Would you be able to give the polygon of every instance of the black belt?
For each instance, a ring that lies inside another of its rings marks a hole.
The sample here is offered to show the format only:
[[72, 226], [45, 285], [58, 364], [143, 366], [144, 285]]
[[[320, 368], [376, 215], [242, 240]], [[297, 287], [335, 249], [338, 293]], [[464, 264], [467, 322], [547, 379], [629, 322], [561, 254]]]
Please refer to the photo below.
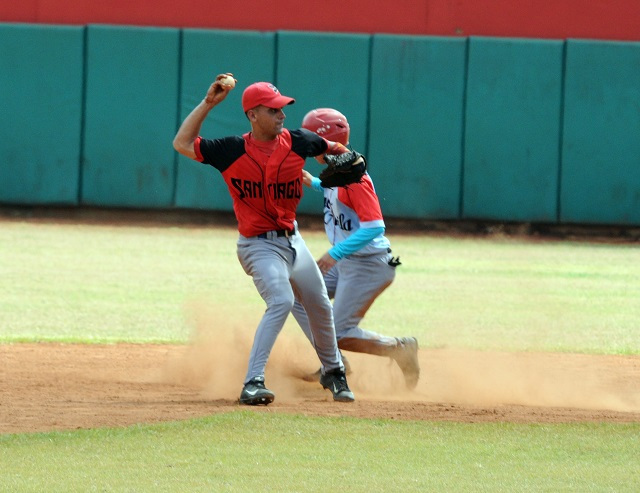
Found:
[[294, 229], [288, 230], [276, 230], [259, 234], [257, 236], [258, 238], [267, 239], [271, 236], [276, 235], [274, 236], [281, 237], [287, 237], [292, 236], [296, 234], [296, 232], [295, 227]]

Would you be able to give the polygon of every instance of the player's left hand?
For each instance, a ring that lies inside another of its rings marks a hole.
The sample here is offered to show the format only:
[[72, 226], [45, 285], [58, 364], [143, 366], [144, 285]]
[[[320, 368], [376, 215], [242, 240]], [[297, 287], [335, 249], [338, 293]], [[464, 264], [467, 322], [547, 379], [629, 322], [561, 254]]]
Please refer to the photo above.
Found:
[[318, 266], [320, 269], [323, 275], [327, 273], [332, 267], [336, 265], [337, 261], [327, 252], [317, 261]]

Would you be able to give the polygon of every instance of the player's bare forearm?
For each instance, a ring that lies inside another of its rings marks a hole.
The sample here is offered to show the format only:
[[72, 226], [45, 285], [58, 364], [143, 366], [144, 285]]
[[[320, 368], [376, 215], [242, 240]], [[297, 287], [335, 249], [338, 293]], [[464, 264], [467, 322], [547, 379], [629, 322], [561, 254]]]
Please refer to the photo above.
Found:
[[349, 149], [341, 143], [329, 141], [329, 145], [326, 154], [332, 155], [336, 155], [343, 154], [349, 152]]
[[312, 175], [307, 171], [303, 169], [302, 171], [303, 179], [303, 184], [308, 187], [312, 187], [312, 183], [313, 175]]
[[[180, 153], [192, 159], [196, 158], [194, 143], [200, 132], [203, 123], [211, 109], [225, 99], [228, 93], [235, 85], [235, 79], [229, 74], [220, 74], [210, 86], [205, 97], [190, 113], [185, 119], [181, 125], [173, 141], [174, 149]], [[229, 85], [229, 79], [233, 80], [233, 85]]]
[[181, 125], [173, 141], [173, 146], [176, 151], [192, 159], [196, 159], [196, 154], [194, 148], [194, 142], [199, 135], [203, 123], [211, 109], [215, 106], [204, 100], [193, 109], [191, 113], [187, 116]]
[[315, 157], [316, 161], [323, 165], [327, 164], [325, 163], [324, 156], [328, 154], [329, 155], [343, 154], [350, 151], [349, 149], [339, 142], [327, 141], [328, 145], [327, 150], [322, 154]]

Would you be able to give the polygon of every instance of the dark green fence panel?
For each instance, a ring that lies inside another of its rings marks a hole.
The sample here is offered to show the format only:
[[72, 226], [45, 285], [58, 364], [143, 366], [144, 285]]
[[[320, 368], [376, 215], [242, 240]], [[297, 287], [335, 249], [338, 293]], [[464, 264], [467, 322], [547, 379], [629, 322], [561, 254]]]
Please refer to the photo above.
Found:
[[170, 207], [173, 203], [175, 172], [175, 158], [172, 144], [177, 116], [179, 29], [167, 29], [100, 26], [89, 26], [87, 38], [87, 59], [85, 141], [83, 161], [82, 203], [103, 206], [134, 207]]
[[0, 135], [0, 203], [23, 204], [54, 204], [75, 205], [78, 200], [79, 172], [82, 112], [83, 28], [18, 24], [5, 24], [0, 26]]
[[385, 35], [375, 35], [373, 42], [371, 85], [369, 154], [370, 171], [380, 197], [384, 213], [391, 216], [448, 219], [456, 219], [459, 215], [462, 155], [462, 142], [466, 41], [462, 39], [427, 37], [405, 37]]
[[[235, 89], [230, 92], [226, 99], [212, 110], [202, 126], [201, 135], [209, 139], [231, 135], [240, 135], [250, 131], [250, 124], [243, 112], [241, 102], [243, 90], [252, 83], [258, 81], [272, 81], [275, 76], [275, 33], [266, 33], [234, 31], [184, 30], [182, 47], [180, 123], [204, 97], [208, 88], [219, 73], [232, 72], [238, 81]], [[232, 211], [232, 202], [220, 173], [210, 166], [204, 165], [179, 155], [175, 206], [183, 208], [188, 208]]]
[[557, 220], [563, 44], [559, 41], [469, 38], [469, 50], [464, 161], [463, 218], [519, 221], [557, 222]]
[[569, 40], [567, 44], [565, 99], [560, 210], [562, 223], [640, 224], [640, 43], [622, 43]]
[[[354, 148], [366, 152], [367, 142], [368, 85], [369, 77], [370, 35], [294, 32], [282, 32], [278, 32], [277, 75], [276, 85], [282, 93], [296, 99], [296, 103], [284, 110], [287, 116], [286, 127], [292, 129], [300, 127], [304, 116], [311, 109], [325, 107], [335, 108], [345, 114], [350, 124], [351, 132], [350, 141]], [[306, 189], [298, 211], [318, 215], [322, 210], [322, 195]], [[308, 171], [317, 176], [323, 167], [314, 160], [309, 159], [305, 167]]]

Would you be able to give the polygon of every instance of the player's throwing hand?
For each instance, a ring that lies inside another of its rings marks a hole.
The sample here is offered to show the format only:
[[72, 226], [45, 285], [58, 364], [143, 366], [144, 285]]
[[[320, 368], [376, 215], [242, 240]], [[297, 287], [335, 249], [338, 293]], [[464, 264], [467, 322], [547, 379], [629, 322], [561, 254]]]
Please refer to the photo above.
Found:
[[205, 97], [205, 102], [213, 107], [225, 99], [230, 90], [234, 88], [237, 81], [231, 73], [225, 73], [217, 76], [215, 81], [210, 86]]

